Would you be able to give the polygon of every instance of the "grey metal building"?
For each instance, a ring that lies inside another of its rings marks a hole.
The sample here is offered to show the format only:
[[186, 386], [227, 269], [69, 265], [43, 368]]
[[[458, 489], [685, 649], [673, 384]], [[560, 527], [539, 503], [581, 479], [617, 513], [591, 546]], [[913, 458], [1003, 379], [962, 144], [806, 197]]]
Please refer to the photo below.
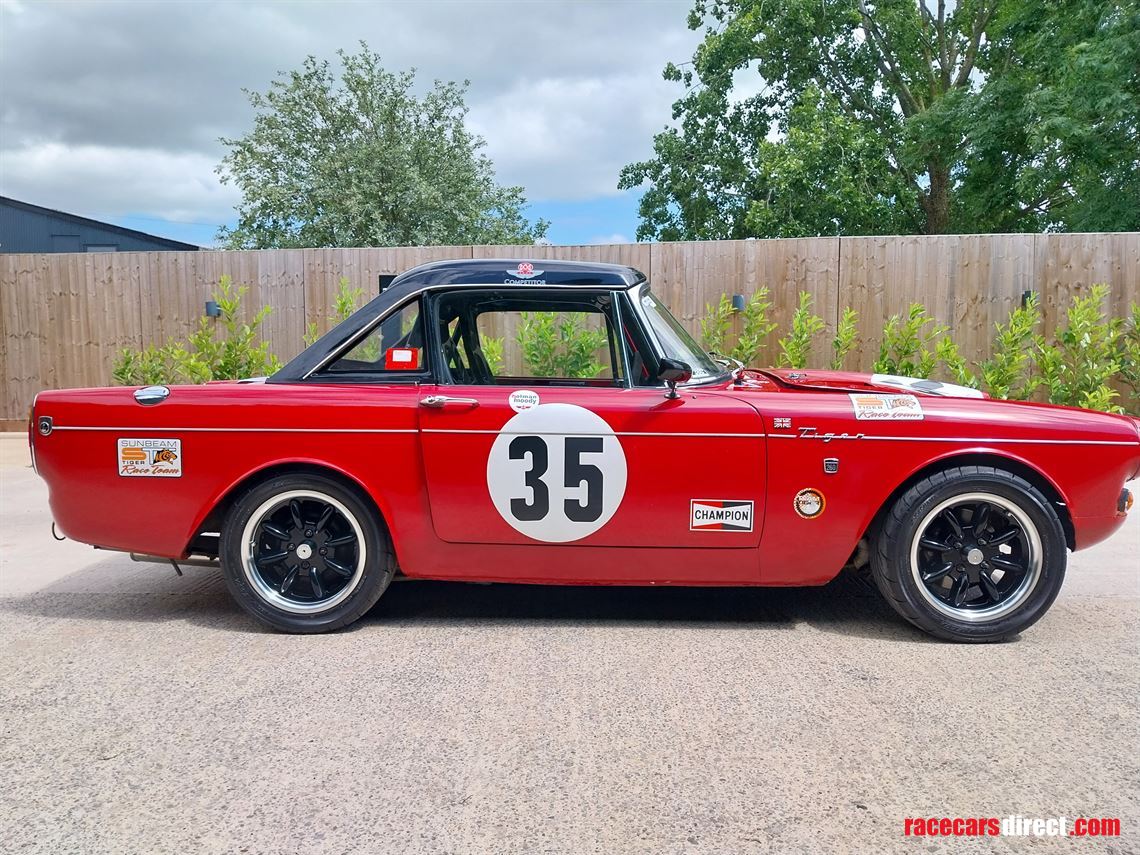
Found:
[[198, 246], [157, 236], [72, 214], [0, 196], [0, 253], [64, 253], [112, 251], [199, 250]]

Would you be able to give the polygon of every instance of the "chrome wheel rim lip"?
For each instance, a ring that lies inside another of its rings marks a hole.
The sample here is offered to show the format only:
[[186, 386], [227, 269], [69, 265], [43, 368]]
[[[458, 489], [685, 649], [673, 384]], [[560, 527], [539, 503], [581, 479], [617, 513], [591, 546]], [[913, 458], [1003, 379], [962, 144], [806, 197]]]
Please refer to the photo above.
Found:
[[[319, 614], [331, 610], [348, 598], [355, 591], [363, 577], [367, 554], [363, 531], [354, 514], [340, 501], [324, 493], [313, 490], [292, 490], [277, 494], [263, 502], [251, 515], [244, 528], [241, 539], [241, 561], [243, 573], [247, 582], [258, 597], [275, 608], [292, 614], [307, 615]], [[276, 511], [294, 499], [321, 502], [333, 507], [349, 523], [355, 534], [358, 544], [356, 565], [352, 576], [340, 591], [330, 597], [312, 602], [300, 602], [284, 596], [264, 579], [256, 565], [257, 540], [261, 524]]]
[[[988, 492], [972, 492], [954, 496], [938, 504], [923, 518], [913, 537], [910, 552], [910, 571], [918, 591], [923, 600], [939, 612], [953, 619], [969, 623], [986, 623], [1000, 619], [1018, 608], [1035, 589], [1041, 576], [1043, 561], [1042, 541], [1036, 526], [1021, 507], [1007, 498]], [[957, 608], [939, 599], [928, 587], [928, 583], [923, 580], [919, 558], [920, 542], [932, 522], [948, 508], [984, 502], [999, 508], [1011, 516], [1023, 534], [1028, 552], [1028, 569], [1021, 583], [999, 603], [984, 609]]]

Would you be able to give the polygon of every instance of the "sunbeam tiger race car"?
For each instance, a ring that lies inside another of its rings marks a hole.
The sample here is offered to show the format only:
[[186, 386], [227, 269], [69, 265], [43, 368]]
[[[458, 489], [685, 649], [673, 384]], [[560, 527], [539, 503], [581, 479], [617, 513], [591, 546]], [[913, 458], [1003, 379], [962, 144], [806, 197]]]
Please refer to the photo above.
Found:
[[553, 584], [796, 586], [823, 585], [848, 565], [868, 570], [888, 602], [908, 621], [943, 640], [992, 641], [1012, 636], [1040, 619], [1059, 593], [1069, 550], [1088, 548], [1118, 530], [1133, 500], [1124, 485], [1140, 471], [1140, 419], [1053, 406], [989, 400], [974, 390], [905, 378], [826, 371], [756, 371], [702, 351], [633, 268], [588, 263], [465, 260], [426, 264], [400, 275], [385, 291], [269, 378], [188, 386], [47, 391], [36, 398], [29, 430], [35, 467], [48, 484], [55, 525], [68, 538], [150, 560], [219, 563], [233, 598], [256, 619], [283, 631], [310, 633], [344, 628], [370, 610], [397, 574], [424, 579]]

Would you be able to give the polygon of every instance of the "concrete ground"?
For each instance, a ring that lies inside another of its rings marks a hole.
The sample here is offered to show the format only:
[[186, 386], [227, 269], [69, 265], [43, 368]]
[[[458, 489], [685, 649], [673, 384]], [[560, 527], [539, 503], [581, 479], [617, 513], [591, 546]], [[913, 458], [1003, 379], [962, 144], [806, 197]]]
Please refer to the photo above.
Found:
[[[406, 582], [394, 585], [371, 614], [348, 632], [300, 638], [263, 631], [231, 602], [216, 571], [190, 568], [182, 579], [168, 569], [50, 539], [45, 488], [26, 466], [23, 437], [0, 437], [0, 851], [53, 853], [744, 852], [1140, 851], [1140, 558], [1140, 518], [1104, 546], [1074, 556], [1065, 589], [1047, 617], [1014, 643], [958, 647], [930, 641], [853, 582], [805, 590], [580, 589]], [[1119, 816], [1125, 835], [1115, 840], [909, 839], [902, 834], [905, 816], [1007, 816]]]

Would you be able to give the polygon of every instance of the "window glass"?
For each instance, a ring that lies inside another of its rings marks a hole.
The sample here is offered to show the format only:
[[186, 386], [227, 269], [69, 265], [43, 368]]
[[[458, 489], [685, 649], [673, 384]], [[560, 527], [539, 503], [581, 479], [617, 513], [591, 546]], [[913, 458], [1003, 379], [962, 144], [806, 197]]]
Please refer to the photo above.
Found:
[[440, 300], [440, 323], [445, 362], [453, 382], [508, 385], [519, 382], [553, 385], [618, 385], [624, 377], [620, 342], [614, 337], [608, 297], [571, 296], [567, 297], [505, 295], [496, 293], [447, 295]]
[[390, 314], [353, 347], [330, 365], [325, 371], [334, 374], [370, 373], [379, 372], [421, 372], [426, 370], [423, 342], [423, 325], [421, 319], [420, 304], [418, 300], [406, 304]]
[[724, 372], [698, 344], [669, 311], [646, 287], [640, 294], [640, 303], [651, 332], [656, 339], [664, 356], [679, 360], [688, 364], [692, 371], [692, 380], [697, 381], [710, 379]]

